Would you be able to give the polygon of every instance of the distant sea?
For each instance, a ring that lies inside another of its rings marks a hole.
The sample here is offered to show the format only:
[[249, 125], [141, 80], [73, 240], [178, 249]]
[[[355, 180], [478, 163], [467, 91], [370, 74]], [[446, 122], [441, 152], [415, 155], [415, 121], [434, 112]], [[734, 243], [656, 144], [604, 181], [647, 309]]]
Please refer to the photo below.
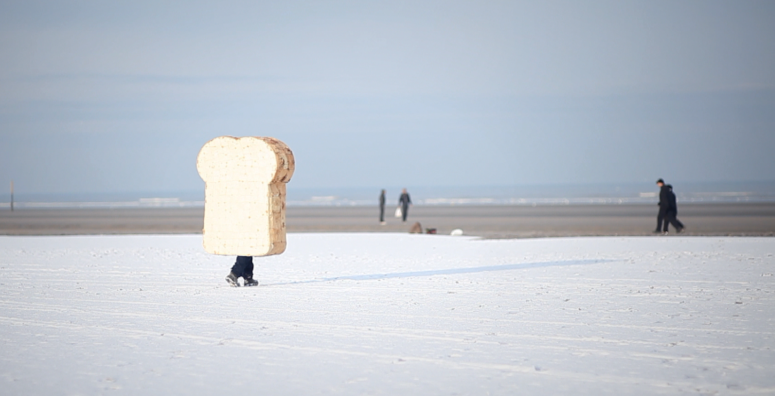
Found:
[[[615, 184], [543, 185], [443, 187], [407, 186], [414, 205], [606, 205], [629, 204], [656, 204], [658, 200], [658, 187], [652, 183], [621, 183]], [[151, 208], [156, 207], [179, 208], [204, 206], [204, 190], [200, 191], [97, 193], [28, 194], [17, 192], [14, 196], [14, 208]], [[775, 202], [775, 181], [769, 182], [754, 182], [674, 183], [674, 189], [679, 203], [755, 203]], [[291, 183], [288, 187], [287, 206], [366, 206], [377, 205], [380, 188], [351, 187], [347, 188], [295, 188]], [[388, 207], [396, 205], [402, 187], [385, 187]], [[10, 193], [0, 194], [0, 209], [10, 208]]]

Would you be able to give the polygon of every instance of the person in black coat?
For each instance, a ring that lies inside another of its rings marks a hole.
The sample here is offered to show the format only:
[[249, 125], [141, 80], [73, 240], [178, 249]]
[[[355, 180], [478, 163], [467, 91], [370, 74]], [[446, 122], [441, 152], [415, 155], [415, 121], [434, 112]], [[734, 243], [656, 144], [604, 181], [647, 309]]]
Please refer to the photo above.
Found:
[[672, 190], [672, 186], [668, 184], [666, 186], [668, 190], [668, 208], [665, 215], [663, 232], [667, 235], [669, 223], [670, 225], [671, 223], [678, 233], [682, 232], [684, 226], [677, 218], [677, 208], [676, 197]]
[[411, 204], [411, 200], [406, 188], [404, 188], [401, 195], [400, 196], [399, 201], [399, 205], [401, 206], [402, 212], [401, 211], [403, 223], [404, 222], [406, 222], [407, 217], [408, 213], [408, 209]]
[[657, 218], [657, 227], [653, 233], [662, 233], [662, 225], [667, 215], [669, 208], [670, 197], [669, 196], [670, 192], [669, 188], [665, 185], [664, 180], [660, 178], [656, 183], [660, 188], [659, 200], [658, 207], [659, 205], [659, 210]]
[[385, 191], [386, 190], [382, 189], [381, 192], [379, 199], [380, 214], [379, 219], [381, 225], [382, 225], [386, 224], [384, 219], [385, 205], [386, 202]]

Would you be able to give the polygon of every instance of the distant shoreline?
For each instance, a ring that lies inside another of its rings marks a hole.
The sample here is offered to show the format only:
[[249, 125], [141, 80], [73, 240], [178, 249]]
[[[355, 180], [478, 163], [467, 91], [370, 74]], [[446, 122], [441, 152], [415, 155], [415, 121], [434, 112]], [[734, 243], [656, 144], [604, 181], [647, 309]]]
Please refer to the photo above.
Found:
[[[407, 186], [415, 205], [430, 206], [463, 205], [468, 206], [511, 205], [522, 206], [587, 204], [591, 205], [654, 204], [658, 201], [658, 190], [655, 184], [650, 182], [524, 185], [502, 186]], [[14, 201], [17, 208], [158, 208], [201, 208], [204, 204], [204, 188], [197, 190], [173, 191], [142, 191], [115, 193], [21, 193], [17, 191]], [[739, 182], [675, 182], [679, 204], [703, 203], [775, 203], [775, 181]], [[288, 207], [343, 207], [356, 206], [373, 207], [377, 202], [381, 188], [367, 187], [338, 187], [312, 188], [296, 187], [292, 182], [288, 187], [286, 200]], [[387, 186], [387, 205], [395, 205], [401, 188]], [[0, 211], [10, 206], [10, 195], [0, 190]]]
[[[558, 198], [431, 198], [414, 200], [417, 206], [437, 207], [456, 206], [468, 206], [472, 207], [485, 206], [494, 207], [561, 206], [642, 205], [656, 205], [656, 195], [643, 194], [638, 197], [580, 197]], [[14, 210], [77, 209], [160, 209], [204, 208], [205, 201], [183, 201], [176, 198], [143, 198], [136, 200], [128, 201], [14, 201]], [[681, 205], [708, 204], [775, 204], [775, 195], [746, 195], [739, 193], [728, 193], [709, 196], [696, 195], [682, 197], [679, 201]], [[301, 208], [374, 207], [377, 203], [377, 199], [354, 199], [331, 197], [314, 197], [304, 201], [287, 201], [287, 207]], [[0, 211], [11, 209], [10, 202], [0, 202]], [[387, 201], [388, 206], [395, 206], [394, 202]]]
[[[595, 236], [650, 236], [656, 225], [657, 205], [650, 204], [578, 205], [418, 205], [410, 208], [408, 221], [404, 223], [392, 216], [394, 207], [388, 206], [385, 213], [387, 225], [379, 225], [377, 206], [306, 206], [288, 207], [286, 220], [288, 232], [407, 232], [414, 222], [420, 222], [423, 228], [435, 228], [438, 234], [448, 234], [455, 229], [462, 229], [465, 235], [493, 238], [517, 238]], [[24, 208], [13, 211], [0, 209], [0, 235], [89, 235], [112, 234], [201, 234], [204, 208], [156, 208]], [[775, 236], [775, 203], [688, 203], [679, 205], [679, 217], [687, 226], [686, 232], [680, 235], [705, 236]]]

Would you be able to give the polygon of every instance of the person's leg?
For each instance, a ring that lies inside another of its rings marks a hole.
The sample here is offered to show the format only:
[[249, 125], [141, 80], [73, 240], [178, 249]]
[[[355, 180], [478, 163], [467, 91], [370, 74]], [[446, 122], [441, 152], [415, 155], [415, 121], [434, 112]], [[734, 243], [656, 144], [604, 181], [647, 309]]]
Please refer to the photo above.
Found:
[[248, 259], [247, 263], [246, 261], [244, 272], [243, 271], [244, 286], [257, 286], [259, 282], [253, 279], [253, 271], [254, 269], [253, 258], [251, 255]]
[[243, 277], [247, 273], [252, 275], [253, 265], [251, 256], [237, 256], [235, 263], [231, 269], [231, 271], [235, 276], [239, 277]]
[[384, 222], [384, 214], [385, 208], [384, 206], [380, 206], [380, 215], [379, 220], [380, 222]]
[[672, 211], [668, 213], [667, 220], [672, 224], [676, 231], [680, 233], [684, 227], [682, 223], [677, 219], [677, 213], [676, 211]]
[[251, 277], [252, 279], [254, 266], [253, 261], [253, 257], [251, 256], [247, 256], [247, 259], [245, 263], [245, 267], [243, 271], [243, 276], [244, 278]]
[[660, 207], [657, 218], [657, 227], [655, 231], [653, 232], [660, 232], [662, 229], [662, 225], [665, 215], [665, 211], [661, 208]]
[[237, 279], [241, 277], [245, 278], [248, 275], [252, 278], [253, 265], [251, 256], [237, 256], [235, 263], [232, 267], [230, 273], [226, 279], [232, 286], [239, 286]]
[[672, 218], [673, 224], [677, 231], [680, 232], [683, 230], [684, 226], [681, 221], [677, 219], [677, 210], [673, 213], [673, 217]]
[[668, 223], [672, 224], [676, 231], [677, 232], [681, 232], [683, 228], [683, 224], [676, 218], [677, 212], [675, 211], [670, 211], [669, 213], [668, 211], [665, 221], [665, 230], [667, 230], [667, 225]]
[[402, 208], [402, 220], [405, 222], [407, 218], [408, 212], [408, 205], [403, 205]]

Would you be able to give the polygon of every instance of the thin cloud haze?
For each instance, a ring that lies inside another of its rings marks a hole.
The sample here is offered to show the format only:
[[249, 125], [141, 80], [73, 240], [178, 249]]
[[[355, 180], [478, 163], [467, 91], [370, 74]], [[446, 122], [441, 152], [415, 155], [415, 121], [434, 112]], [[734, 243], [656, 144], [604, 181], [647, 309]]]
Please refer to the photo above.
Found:
[[15, 180], [18, 189], [31, 192], [198, 190], [202, 185], [193, 163], [201, 145], [219, 135], [275, 136], [289, 144], [299, 160], [293, 184], [298, 187], [409, 185], [512, 185], [538, 183], [652, 182], [657, 177], [688, 181], [773, 180], [775, 134], [775, 6], [770, 2], [530, 2], [325, 2], [67, 2], [5, 2], [0, 9], [0, 180]]

